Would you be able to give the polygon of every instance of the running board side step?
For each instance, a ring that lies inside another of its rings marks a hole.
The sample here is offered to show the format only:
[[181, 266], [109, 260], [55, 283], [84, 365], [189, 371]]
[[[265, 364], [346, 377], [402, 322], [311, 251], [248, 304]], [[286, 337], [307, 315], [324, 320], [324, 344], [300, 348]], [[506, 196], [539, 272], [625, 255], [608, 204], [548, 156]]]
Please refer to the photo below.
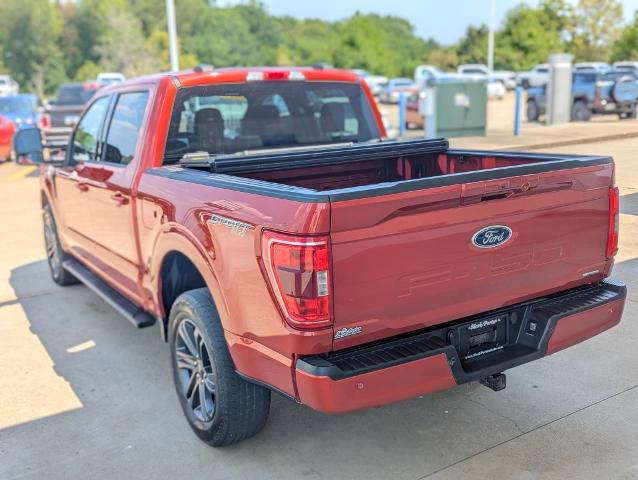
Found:
[[63, 268], [72, 274], [79, 280], [109, 304], [137, 328], [142, 328], [150, 326], [155, 323], [155, 318], [150, 314], [136, 305], [127, 298], [108, 285], [100, 278], [86, 267], [74, 259], [70, 259], [63, 262]]

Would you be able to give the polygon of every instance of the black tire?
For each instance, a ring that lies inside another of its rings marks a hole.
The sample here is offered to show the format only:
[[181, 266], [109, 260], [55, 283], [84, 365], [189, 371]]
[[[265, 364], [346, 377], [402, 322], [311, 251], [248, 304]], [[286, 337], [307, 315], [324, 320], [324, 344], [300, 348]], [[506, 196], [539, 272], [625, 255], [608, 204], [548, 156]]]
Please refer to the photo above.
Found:
[[592, 115], [591, 111], [587, 106], [586, 101], [578, 100], [573, 103], [571, 110], [571, 120], [575, 122], [584, 122], [590, 120]]
[[525, 79], [521, 82], [521, 85], [524, 90], [528, 90], [530, 87], [530, 85], [529, 80]]
[[175, 386], [181, 406], [191, 428], [203, 441], [213, 446], [225, 446], [239, 442], [257, 434], [265, 425], [269, 415], [271, 394], [269, 389], [246, 381], [237, 374], [225, 340], [219, 316], [208, 289], [203, 288], [185, 292], [177, 298], [171, 309], [169, 324], [169, 342], [171, 350], [171, 361]]
[[79, 279], [63, 268], [63, 262], [71, 257], [63, 250], [59, 240], [54, 216], [50, 206], [46, 204], [43, 211], [43, 220], [44, 236], [47, 260], [53, 281], [59, 285], [66, 286], [79, 283]]
[[539, 120], [540, 116], [540, 110], [538, 104], [533, 100], [528, 100], [527, 102], [526, 113], [528, 122], [535, 122]]

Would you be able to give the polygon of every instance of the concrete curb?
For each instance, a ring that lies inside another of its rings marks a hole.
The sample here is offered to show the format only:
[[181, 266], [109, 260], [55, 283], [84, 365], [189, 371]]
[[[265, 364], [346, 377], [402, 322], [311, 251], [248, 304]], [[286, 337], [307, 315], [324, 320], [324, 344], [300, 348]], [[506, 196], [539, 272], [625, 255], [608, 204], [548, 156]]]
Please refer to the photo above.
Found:
[[585, 144], [596, 143], [617, 140], [621, 140], [638, 137], [638, 131], [633, 132], [625, 132], [617, 134], [599, 136], [565, 140], [563, 141], [556, 141], [545, 143], [525, 145], [518, 145], [505, 147], [501, 150], [511, 151], [512, 150], [532, 150], [545, 149], [565, 146]]

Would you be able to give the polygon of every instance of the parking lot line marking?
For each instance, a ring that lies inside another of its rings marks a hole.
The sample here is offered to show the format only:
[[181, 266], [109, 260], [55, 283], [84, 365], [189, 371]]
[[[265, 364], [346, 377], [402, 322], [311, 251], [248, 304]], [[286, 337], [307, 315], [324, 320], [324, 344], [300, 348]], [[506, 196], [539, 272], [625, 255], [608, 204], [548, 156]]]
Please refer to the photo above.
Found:
[[36, 170], [37, 166], [36, 165], [33, 165], [25, 167], [24, 168], [14, 173], [8, 177], [9, 182], [10, 181], [15, 181], [25, 177], [31, 173]]

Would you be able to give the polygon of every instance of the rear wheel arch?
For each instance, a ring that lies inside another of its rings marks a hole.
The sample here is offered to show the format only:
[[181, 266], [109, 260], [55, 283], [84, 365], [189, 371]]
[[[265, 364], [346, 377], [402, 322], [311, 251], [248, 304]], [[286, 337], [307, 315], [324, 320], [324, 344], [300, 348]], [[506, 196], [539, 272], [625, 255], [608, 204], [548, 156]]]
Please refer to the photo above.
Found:
[[151, 258], [159, 260], [152, 262], [150, 274], [151, 284], [161, 323], [163, 339], [166, 339], [166, 331], [171, 308], [175, 300], [184, 292], [204, 287], [208, 289], [221, 318], [222, 324], [229, 315], [215, 273], [202, 248], [196, 245], [192, 240], [174, 232], [165, 235], [158, 241]]

